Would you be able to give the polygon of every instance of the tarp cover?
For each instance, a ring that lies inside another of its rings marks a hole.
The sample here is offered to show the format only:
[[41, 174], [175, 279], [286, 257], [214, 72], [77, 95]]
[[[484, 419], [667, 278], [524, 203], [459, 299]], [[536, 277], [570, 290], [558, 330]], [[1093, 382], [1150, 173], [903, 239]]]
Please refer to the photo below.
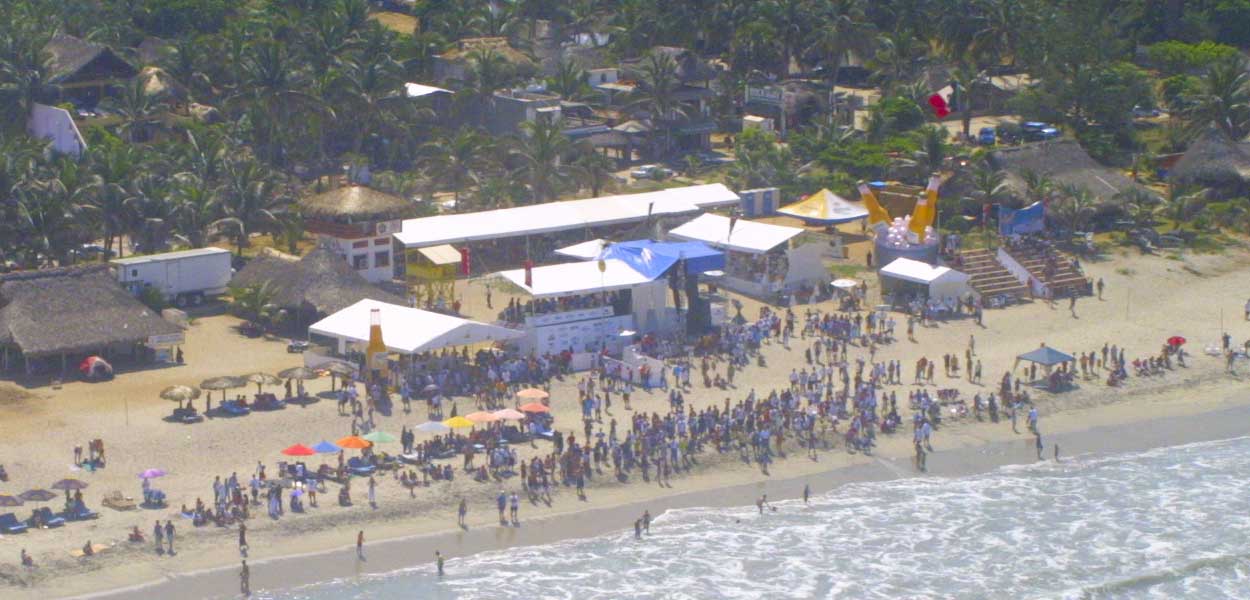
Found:
[[625, 289], [648, 283], [653, 280], [634, 269], [623, 261], [616, 259], [605, 259], [604, 264], [605, 270], [601, 272], [597, 261], [576, 262], [538, 267], [532, 269], [532, 286], [525, 285], [525, 269], [517, 269], [500, 272], [499, 275], [521, 288], [534, 297], [555, 297], [576, 295]]
[[396, 353], [409, 354], [486, 342], [508, 340], [522, 337], [524, 333], [516, 330], [423, 310], [368, 299], [364, 299], [321, 320], [309, 327], [308, 332], [365, 344], [369, 338], [371, 309], [380, 309], [383, 338], [388, 349]]
[[881, 275], [893, 277], [907, 281], [924, 284], [930, 284], [936, 281], [948, 278], [954, 278], [960, 280], [968, 280], [968, 275], [943, 266], [936, 266], [906, 258], [897, 258], [879, 271]]
[[688, 273], [696, 274], [708, 271], [725, 269], [724, 253], [701, 242], [660, 242], [649, 240], [638, 240], [610, 244], [598, 256], [602, 259], [619, 259], [649, 279], [653, 280], [661, 276], [679, 260], [686, 259]]
[[999, 227], [1001, 235], [1011, 235], [1040, 232], [1044, 229], [1044, 204], [1039, 201], [1020, 209], [1013, 210], [999, 205]]
[[1045, 366], [1051, 366], [1074, 361], [1074, 357], [1070, 355], [1046, 346], [1042, 346], [1032, 351], [1019, 355], [1016, 359], [1033, 362]]
[[796, 217], [808, 222], [830, 225], [849, 222], [866, 218], [869, 213], [862, 203], [850, 201], [840, 197], [827, 189], [823, 189], [800, 201], [778, 209], [778, 213]]

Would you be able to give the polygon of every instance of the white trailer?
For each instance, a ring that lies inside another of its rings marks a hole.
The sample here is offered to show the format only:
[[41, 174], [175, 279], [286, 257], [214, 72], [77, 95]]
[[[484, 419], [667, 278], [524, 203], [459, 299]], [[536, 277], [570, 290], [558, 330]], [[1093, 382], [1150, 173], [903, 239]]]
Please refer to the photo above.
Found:
[[166, 301], [179, 307], [194, 306], [202, 303], [206, 297], [220, 295], [226, 291], [232, 275], [231, 254], [228, 250], [212, 247], [110, 260], [121, 285], [134, 294], [139, 295], [145, 287], [153, 287], [161, 292]]

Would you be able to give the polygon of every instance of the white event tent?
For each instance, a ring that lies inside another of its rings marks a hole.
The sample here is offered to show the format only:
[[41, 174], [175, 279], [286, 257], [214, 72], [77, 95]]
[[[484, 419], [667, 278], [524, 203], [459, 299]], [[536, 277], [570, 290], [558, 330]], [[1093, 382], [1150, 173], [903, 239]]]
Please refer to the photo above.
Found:
[[804, 231], [803, 229], [738, 219], [730, 232], [731, 218], [714, 214], [704, 214], [670, 231], [669, 235], [680, 239], [704, 242], [714, 247], [753, 254], [763, 254], [787, 242]]
[[538, 267], [531, 269], [531, 285], [525, 285], [525, 269], [503, 271], [498, 274], [526, 291], [530, 295], [536, 298], [558, 297], [611, 291], [630, 288], [649, 283], [653, 280], [631, 267], [626, 263], [618, 259], [607, 259], [602, 261], [606, 269], [601, 273], [599, 269], [599, 261], [594, 260]]
[[891, 279], [925, 287], [930, 299], [946, 301], [958, 300], [971, 291], [969, 275], [943, 266], [937, 266], [907, 258], [897, 258], [878, 272], [883, 281], [883, 287], [890, 287], [884, 280]]
[[553, 253], [566, 257], [584, 260], [594, 260], [598, 258], [607, 244], [605, 240], [601, 239], [595, 239], [557, 249]]
[[652, 192], [557, 202], [471, 213], [451, 214], [404, 220], [401, 231], [393, 236], [407, 248], [413, 249], [442, 244], [501, 239], [644, 221], [650, 215], [667, 215], [696, 213], [702, 210], [739, 204], [741, 198], [722, 184], [708, 184], [668, 189]]
[[309, 327], [309, 332], [338, 340], [340, 353], [346, 352], [346, 345], [352, 343], [367, 343], [369, 339], [371, 310], [379, 308], [384, 342], [390, 351], [401, 354], [414, 354], [444, 348], [515, 339], [525, 336], [523, 332], [507, 328], [428, 311], [368, 299], [364, 299], [321, 320]]

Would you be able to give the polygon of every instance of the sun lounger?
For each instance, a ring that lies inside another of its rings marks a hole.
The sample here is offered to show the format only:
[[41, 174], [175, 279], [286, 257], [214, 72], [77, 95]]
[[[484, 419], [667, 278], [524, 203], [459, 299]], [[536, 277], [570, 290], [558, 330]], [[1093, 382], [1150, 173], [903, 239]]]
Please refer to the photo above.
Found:
[[29, 527], [19, 521], [15, 514], [11, 513], [6, 513], [0, 516], [0, 531], [7, 534], [15, 534], [25, 532]]
[[372, 474], [377, 470], [374, 466], [367, 463], [358, 457], [352, 457], [347, 464], [347, 470], [352, 474], [358, 476], [367, 476]]
[[125, 497], [120, 491], [116, 490], [105, 496], [102, 502], [104, 506], [120, 511], [135, 510], [138, 506], [133, 498]]
[[32, 527], [37, 522], [41, 523], [44, 528], [54, 528], [63, 526], [67, 520], [53, 514], [50, 508], [44, 507], [35, 510], [30, 521]]
[[244, 416], [250, 414], [251, 410], [247, 407], [239, 404], [235, 401], [228, 401], [221, 404], [219, 410], [224, 413], [231, 416]]

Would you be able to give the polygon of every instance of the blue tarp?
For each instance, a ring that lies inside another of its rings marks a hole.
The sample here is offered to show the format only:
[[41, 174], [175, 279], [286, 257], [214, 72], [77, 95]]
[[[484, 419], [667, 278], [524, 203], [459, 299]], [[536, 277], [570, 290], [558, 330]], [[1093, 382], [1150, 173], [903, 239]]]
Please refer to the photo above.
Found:
[[1044, 205], [1039, 201], [1023, 208], [1014, 210], [999, 206], [999, 227], [1001, 235], [1013, 235], [1039, 232], [1044, 229]]
[[1074, 361], [1074, 357], [1068, 354], [1053, 349], [1049, 347], [1044, 346], [1027, 353], [1018, 356], [1017, 360], [1024, 360], [1040, 364], [1044, 366], [1052, 366], [1067, 362]]
[[660, 277], [679, 260], [686, 260], [688, 272], [692, 274], [725, 269], [724, 253], [701, 242], [660, 242], [648, 240], [638, 240], [611, 244], [600, 253], [599, 259], [619, 259], [641, 274], [652, 280]]

